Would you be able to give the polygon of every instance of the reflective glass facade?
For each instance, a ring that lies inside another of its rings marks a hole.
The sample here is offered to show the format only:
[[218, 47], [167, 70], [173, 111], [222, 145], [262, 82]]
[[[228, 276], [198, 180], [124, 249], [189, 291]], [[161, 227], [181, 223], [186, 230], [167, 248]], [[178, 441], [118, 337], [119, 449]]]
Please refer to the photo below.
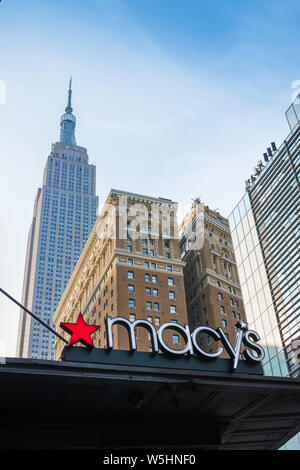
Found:
[[[233, 237], [248, 320], [255, 323], [256, 330], [264, 335], [270, 364], [266, 363], [266, 372], [285, 374], [281, 367], [284, 359], [290, 376], [298, 376], [300, 367], [295, 359], [291, 343], [299, 337], [300, 327], [300, 281], [299, 270], [300, 266], [299, 247], [300, 234], [299, 221], [300, 193], [299, 177], [300, 171], [300, 125], [287, 138], [271, 160], [257, 177], [229, 218]], [[277, 361], [273, 360], [272, 356], [277, 357]], [[279, 335], [273, 332], [278, 330]]]
[[[294, 122], [293, 130], [269, 160], [248, 182], [246, 193], [229, 217], [230, 224], [247, 319], [250, 327], [257, 331], [261, 337], [261, 343], [265, 349], [264, 371], [266, 375], [278, 375], [296, 377], [300, 375], [300, 365], [292, 349], [294, 341], [300, 339], [300, 226], [299, 222], [300, 196], [300, 125]], [[286, 447], [300, 449], [300, 439], [298, 435]], [[291, 106], [287, 113], [287, 117], [291, 115]]]
[[286, 113], [286, 117], [291, 131], [300, 124], [300, 93], [297, 98], [291, 105], [288, 109]]
[[261, 343], [265, 350], [264, 369], [266, 375], [273, 375], [286, 376], [288, 373], [278, 321], [273, 303], [271, 291], [258, 234], [252, 210], [250, 204], [249, 196], [247, 192], [243, 198], [230, 216], [229, 220], [232, 232], [232, 238], [244, 302], [247, 320], [249, 324], [249, 328], [258, 332], [261, 337]]

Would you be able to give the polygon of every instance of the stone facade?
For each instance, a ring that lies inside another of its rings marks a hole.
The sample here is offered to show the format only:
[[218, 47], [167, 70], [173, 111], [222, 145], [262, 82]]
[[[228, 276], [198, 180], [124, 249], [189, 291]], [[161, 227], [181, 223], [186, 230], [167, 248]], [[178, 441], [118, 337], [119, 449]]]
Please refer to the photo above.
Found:
[[[105, 319], [109, 316], [113, 318], [119, 316], [124, 317], [131, 321], [142, 319], [152, 322], [156, 329], [163, 323], [172, 322], [183, 325], [187, 324], [187, 318], [183, 272], [184, 264], [181, 260], [177, 230], [176, 203], [168, 199], [154, 198], [122, 191], [111, 190], [104, 206], [79, 260], [55, 314], [55, 321], [58, 332], [60, 322], [76, 322], [77, 316], [81, 311], [87, 323], [100, 325], [100, 329], [93, 334], [92, 338], [96, 347], [106, 347]], [[124, 327], [115, 325], [114, 330], [115, 349], [129, 350], [128, 334]], [[148, 332], [143, 328], [137, 327], [137, 348], [141, 351], [151, 351], [151, 344]], [[169, 346], [175, 349], [184, 348], [184, 339], [174, 330], [167, 330], [164, 337]], [[55, 345], [55, 358], [60, 359], [64, 344], [58, 340]]]
[[[246, 320], [245, 316], [244, 307], [232, 244], [228, 221], [217, 212], [213, 211], [203, 204], [196, 201], [191, 210], [181, 223], [179, 230], [182, 259], [186, 264], [184, 271], [185, 287], [188, 317], [191, 332], [201, 325], [207, 325], [213, 328], [221, 327], [234, 346], [236, 335], [236, 324], [238, 320]], [[199, 340], [199, 345], [209, 352], [214, 352], [218, 347], [209, 336], [203, 335]]]

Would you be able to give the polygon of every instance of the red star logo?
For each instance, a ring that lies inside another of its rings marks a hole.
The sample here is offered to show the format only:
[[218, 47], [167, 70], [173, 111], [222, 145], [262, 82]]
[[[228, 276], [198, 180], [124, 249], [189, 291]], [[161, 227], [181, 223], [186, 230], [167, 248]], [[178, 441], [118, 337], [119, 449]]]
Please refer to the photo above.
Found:
[[100, 328], [100, 326], [86, 324], [83, 317], [80, 312], [76, 323], [68, 323], [60, 322], [60, 326], [63, 330], [72, 335], [69, 344], [71, 346], [78, 342], [80, 342], [89, 347], [93, 348], [94, 346], [93, 342], [90, 336], [91, 334]]

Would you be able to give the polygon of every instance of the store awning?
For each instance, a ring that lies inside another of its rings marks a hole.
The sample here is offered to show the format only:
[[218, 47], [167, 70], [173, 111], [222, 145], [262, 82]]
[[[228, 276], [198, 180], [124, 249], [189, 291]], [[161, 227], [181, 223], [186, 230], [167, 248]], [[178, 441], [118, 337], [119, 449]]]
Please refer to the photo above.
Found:
[[300, 430], [300, 380], [228, 371], [226, 363], [222, 369], [222, 363], [218, 362], [221, 371], [176, 367], [176, 361], [171, 368], [163, 363], [145, 363], [144, 358], [139, 365], [139, 353], [135, 353], [132, 363], [127, 352], [112, 351], [107, 361], [104, 355], [102, 363], [79, 361], [73, 361], [83, 353], [75, 348], [63, 362], [19, 359], [7, 359], [5, 364], [0, 366], [0, 449], [7, 449], [128, 449], [138, 448], [224, 449], [278, 449]]

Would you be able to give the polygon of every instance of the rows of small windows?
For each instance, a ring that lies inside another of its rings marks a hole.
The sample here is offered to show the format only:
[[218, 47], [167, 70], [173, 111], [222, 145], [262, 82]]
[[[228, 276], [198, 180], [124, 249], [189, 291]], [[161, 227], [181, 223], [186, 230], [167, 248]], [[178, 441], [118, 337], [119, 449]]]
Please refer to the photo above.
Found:
[[[74, 187], [75, 167], [73, 163], [67, 164], [69, 163], [63, 162], [62, 167], [61, 167], [59, 159], [55, 161], [54, 170], [53, 174], [53, 163], [51, 159], [50, 161], [47, 178], [47, 183], [50, 185], [52, 182], [54, 187], [60, 187], [63, 189], [67, 189], [67, 181], [68, 183], [68, 190], [74, 191]], [[94, 180], [94, 168], [86, 166], [82, 167], [82, 165], [76, 164], [76, 191], [80, 193], [83, 187], [83, 193], [88, 194], [90, 189], [90, 193], [93, 194]], [[84, 177], [82, 177], [82, 168], [84, 168]], [[69, 165], [69, 171], [67, 170]]]
[[[146, 261], [144, 263], [144, 267], [148, 269], [150, 269], [150, 268], [154, 270], [157, 269], [157, 264], [155, 263], [150, 263]], [[133, 259], [129, 258], [127, 261], [129, 265], [133, 266], [134, 262]], [[167, 266], [167, 268], [166, 268], [168, 272], [173, 272], [173, 267], [171, 266]]]
[[[145, 292], [146, 296], [158, 297], [159, 293], [157, 288], [146, 287]], [[154, 302], [150, 301], [146, 301], [146, 310], [152, 310], [159, 311], [159, 302]], [[146, 282], [151, 282], [155, 284], [159, 281], [157, 275], [152, 275], [148, 273], [145, 273], [144, 278]], [[131, 308], [136, 308], [136, 303], [135, 299], [131, 298], [130, 297], [128, 307]], [[135, 286], [132, 284], [128, 284], [128, 293], [130, 294], [135, 293]], [[170, 313], [175, 314], [177, 313], [176, 306], [171, 304], [170, 309]], [[170, 290], [169, 295], [169, 300], [175, 300], [175, 292]], [[128, 279], [134, 280], [134, 271], [128, 271]], [[174, 278], [168, 278], [168, 286], [174, 286]]]
[[[235, 295], [237, 294], [236, 289], [231, 287], [232, 286], [228, 286], [228, 290], [229, 292], [234, 294]], [[217, 286], [220, 287], [224, 287], [226, 286], [222, 286], [221, 282], [219, 281], [217, 281]]]
[[[145, 281], [148, 282], [157, 283], [158, 281], [158, 277], [159, 276], [148, 273], [145, 273], [144, 278], [145, 276]], [[134, 271], [128, 271], [128, 279], [134, 279]], [[173, 286], [174, 284], [174, 279], [172, 278], [168, 278], [168, 284], [169, 286]]]
[[[152, 239], [142, 239], [141, 242], [144, 247], [141, 250], [144, 255], [153, 256], [154, 256], [155, 253], [153, 247], [154, 247], [154, 243]], [[164, 241], [164, 254], [165, 258], [170, 259], [171, 255], [169, 250], [170, 246], [170, 242], [168, 241]], [[127, 240], [126, 251], [128, 252], [132, 252], [133, 250], [131, 242], [131, 238], [128, 234]]]
[[[146, 287], [145, 290], [145, 294], [148, 296], [158, 297], [159, 293], [159, 290], [155, 288]], [[128, 285], [128, 293], [130, 294], [135, 293], [135, 286], [133, 285]], [[175, 292], [173, 291], [169, 291], [169, 299], [171, 300], [175, 300]]]
[[[153, 318], [152, 316], [148, 316], [147, 319], [147, 321], [157, 326], [160, 326], [160, 318], [158, 317]], [[136, 320], [136, 315], [131, 313], [129, 315], [129, 319], [131, 322], [135, 322]]]
[[[230, 305], [232, 306], [236, 306], [238, 308], [239, 306], [238, 301], [233, 299], [234, 298], [230, 298]], [[222, 301], [224, 300], [223, 293], [219, 292], [218, 293], [218, 300]]]

